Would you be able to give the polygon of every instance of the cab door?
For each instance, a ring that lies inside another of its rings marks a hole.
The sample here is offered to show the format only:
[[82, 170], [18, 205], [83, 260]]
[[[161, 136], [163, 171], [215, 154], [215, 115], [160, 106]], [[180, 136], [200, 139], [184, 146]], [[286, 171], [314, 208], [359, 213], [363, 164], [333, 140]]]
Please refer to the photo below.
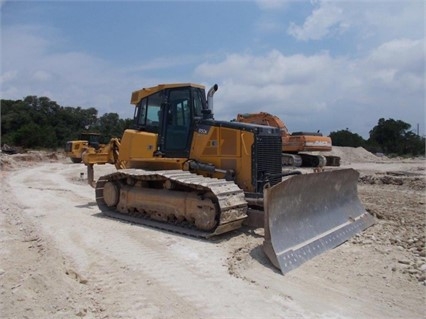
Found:
[[165, 157], [172, 157], [187, 158], [189, 154], [189, 150], [192, 137], [192, 114], [191, 109], [192, 105], [191, 96], [191, 91], [189, 87], [182, 88], [172, 89], [168, 92], [167, 102], [162, 105], [162, 121], [163, 125], [162, 136], [162, 148], [161, 150]]

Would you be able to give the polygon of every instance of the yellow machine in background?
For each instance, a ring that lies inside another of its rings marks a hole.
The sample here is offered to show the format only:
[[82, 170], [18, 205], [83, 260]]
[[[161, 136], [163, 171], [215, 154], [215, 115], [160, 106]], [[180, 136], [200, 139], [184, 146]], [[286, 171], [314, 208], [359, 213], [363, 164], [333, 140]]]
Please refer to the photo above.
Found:
[[[95, 187], [96, 201], [102, 212], [111, 217], [195, 236], [207, 238], [237, 229], [244, 225], [265, 228], [264, 251], [273, 264], [285, 273], [324, 251], [340, 244], [356, 233], [371, 225], [375, 221], [364, 209], [357, 195], [357, 182], [359, 174], [351, 169], [311, 174], [282, 170], [282, 142], [280, 129], [275, 127], [213, 120], [213, 96], [218, 87], [213, 85], [206, 95], [204, 86], [190, 83], [161, 84], [133, 92], [131, 102], [135, 105], [134, 128], [126, 130], [120, 139], [112, 139], [108, 145], [97, 150], [89, 148], [83, 155], [83, 161], [88, 166], [88, 182]], [[115, 164], [117, 172], [103, 176], [94, 182], [93, 165], [106, 163]]]
[[260, 112], [258, 113], [252, 113], [238, 114], [236, 120], [237, 122], [248, 123], [271, 126], [279, 128], [282, 136], [282, 149], [283, 155], [282, 160], [284, 166], [322, 167], [323, 166], [340, 166], [340, 157], [318, 154], [314, 154], [311, 152], [328, 152], [332, 150], [332, 141], [330, 137], [324, 136], [318, 132], [296, 132], [290, 133], [283, 121], [276, 116], [265, 112]]
[[103, 147], [104, 145], [99, 143], [100, 133], [91, 133], [81, 133], [78, 140], [67, 141], [65, 148], [65, 155], [70, 158], [73, 163], [82, 163], [82, 153], [87, 150], [88, 147], [91, 147], [95, 149], [99, 149], [99, 147]]

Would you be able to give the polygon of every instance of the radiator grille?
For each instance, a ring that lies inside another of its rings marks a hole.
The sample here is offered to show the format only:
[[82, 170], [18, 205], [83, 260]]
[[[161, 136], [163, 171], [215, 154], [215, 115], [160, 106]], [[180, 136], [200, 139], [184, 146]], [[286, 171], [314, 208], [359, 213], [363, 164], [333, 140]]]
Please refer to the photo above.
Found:
[[[253, 146], [253, 171], [254, 185], [256, 185], [256, 192], [260, 193], [263, 192], [263, 186], [268, 183], [272, 186], [280, 182], [282, 177], [278, 176], [282, 171], [281, 157], [282, 147], [281, 136], [273, 134], [269, 134], [267, 135], [257, 135], [255, 143]], [[276, 175], [275, 177], [271, 177], [270, 175]]]
[[65, 152], [71, 152], [72, 150], [72, 142], [67, 142], [65, 146]]

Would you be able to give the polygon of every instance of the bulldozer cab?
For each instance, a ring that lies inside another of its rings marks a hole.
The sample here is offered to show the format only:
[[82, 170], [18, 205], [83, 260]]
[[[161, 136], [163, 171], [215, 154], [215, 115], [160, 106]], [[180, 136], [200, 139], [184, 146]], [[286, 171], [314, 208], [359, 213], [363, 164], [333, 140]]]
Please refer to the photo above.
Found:
[[197, 119], [201, 119], [202, 114], [202, 110], [206, 108], [206, 102], [204, 88], [188, 86], [166, 88], [144, 98], [136, 105], [135, 114], [135, 125], [138, 130], [150, 132], [158, 134], [158, 139], [157, 154], [166, 157], [174, 157], [183, 158], [188, 157], [191, 145], [193, 128]]
[[90, 132], [80, 133], [80, 140], [84, 140], [87, 141], [89, 146], [94, 148], [97, 149], [100, 147], [100, 138], [101, 134], [99, 133]]

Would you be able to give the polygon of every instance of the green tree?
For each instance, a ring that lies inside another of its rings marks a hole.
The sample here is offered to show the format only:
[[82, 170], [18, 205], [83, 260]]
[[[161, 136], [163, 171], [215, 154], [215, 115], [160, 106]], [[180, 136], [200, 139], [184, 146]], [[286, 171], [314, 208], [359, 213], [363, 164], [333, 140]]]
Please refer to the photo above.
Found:
[[34, 148], [41, 147], [43, 143], [42, 138], [43, 138], [40, 134], [42, 128], [34, 122], [30, 122], [25, 124], [18, 129], [14, 135], [14, 145], [21, 146], [25, 148]]
[[424, 140], [410, 131], [411, 125], [400, 120], [388, 119], [380, 118], [377, 125], [370, 131], [370, 137], [368, 141], [369, 145], [377, 145], [384, 154], [394, 154], [401, 155], [408, 154], [413, 155], [424, 154]]
[[121, 138], [125, 129], [129, 128], [133, 122], [133, 120], [127, 119], [126, 120], [120, 119], [118, 113], [106, 113], [100, 117], [96, 126], [97, 131], [100, 132], [103, 138], [104, 142], [108, 142], [111, 137], [116, 137]]
[[32, 122], [29, 106], [24, 102], [20, 100], [1, 100], [1, 134], [2, 144], [6, 143], [12, 145], [16, 144], [15, 140], [16, 136], [16, 132], [24, 125]]
[[52, 148], [63, 147], [67, 140], [76, 139], [82, 131], [95, 125], [98, 120], [97, 115], [97, 110], [93, 108], [84, 109], [80, 107], [63, 107], [46, 97], [28, 96], [21, 100], [1, 100], [1, 142], [12, 145], [18, 146], [35, 148], [40, 147]]
[[405, 142], [403, 145], [402, 150], [402, 154], [410, 155], [414, 156], [425, 155], [425, 147], [426, 143], [425, 138], [420, 137], [412, 132], [410, 131], [406, 132], [404, 138], [405, 138]]
[[366, 142], [360, 135], [351, 132], [347, 129], [329, 133], [332, 140], [332, 144], [335, 146], [340, 146], [359, 147], [364, 147], [366, 143]]

